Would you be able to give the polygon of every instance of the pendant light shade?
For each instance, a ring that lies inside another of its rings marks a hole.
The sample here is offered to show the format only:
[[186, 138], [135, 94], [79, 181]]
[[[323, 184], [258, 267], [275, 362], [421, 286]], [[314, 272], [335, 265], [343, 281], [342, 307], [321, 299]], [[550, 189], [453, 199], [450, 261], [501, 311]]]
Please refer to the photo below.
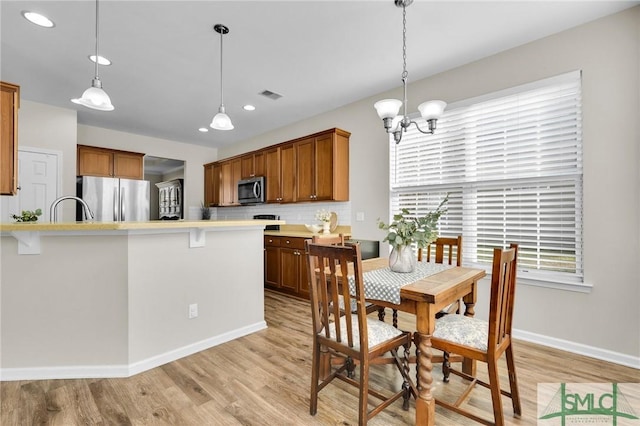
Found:
[[[102, 111], [111, 111], [115, 109], [111, 102], [110, 98], [102, 88], [102, 83], [99, 77], [98, 70], [99, 65], [97, 60], [95, 62], [95, 76], [92, 81], [91, 87], [84, 91], [81, 98], [70, 99], [73, 103], [79, 104], [91, 109]], [[96, 0], [96, 16], [95, 57], [99, 58], [98, 52], [99, 44], [99, 5], [98, 0]]]
[[230, 130], [234, 129], [234, 127], [229, 116], [225, 112], [225, 108], [221, 105], [218, 113], [214, 116], [212, 121], [210, 125], [213, 129], [220, 130]]
[[217, 24], [213, 27], [216, 32], [220, 34], [220, 96], [221, 102], [217, 114], [213, 118], [210, 127], [216, 130], [232, 130], [234, 127], [229, 116], [226, 113], [223, 98], [223, 34], [229, 33], [229, 28], [221, 24]]

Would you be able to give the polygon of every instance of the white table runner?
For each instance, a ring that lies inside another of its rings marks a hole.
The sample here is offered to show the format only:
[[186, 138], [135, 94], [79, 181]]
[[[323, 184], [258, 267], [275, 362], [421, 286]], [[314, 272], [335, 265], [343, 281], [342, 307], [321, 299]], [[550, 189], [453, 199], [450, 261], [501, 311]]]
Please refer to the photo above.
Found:
[[[454, 267], [453, 265], [440, 264], [429, 262], [417, 262], [415, 270], [409, 273], [401, 273], [393, 272], [387, 267], [363, 273], [364, 286], [366, 299], [386, 301], [395, 304], [400, 304], [401, 300], [400, 295], [400, 290], [402, 286], [418, 281], [426, 277]], [[349, 276], [350, 291], [355, 296], [355, 281], [353, 276]]]

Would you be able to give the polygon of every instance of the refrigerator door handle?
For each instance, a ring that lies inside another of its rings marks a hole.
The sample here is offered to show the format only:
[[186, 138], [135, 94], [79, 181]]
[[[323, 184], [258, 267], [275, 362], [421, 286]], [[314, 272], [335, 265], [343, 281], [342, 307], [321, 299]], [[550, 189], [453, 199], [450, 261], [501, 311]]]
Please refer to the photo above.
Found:
[[113, 221], [118, 221], [118, 192], [114, 190], [113, 209]]
[[121, 187], [120, 190], [120, 213], [121, 211], [120, 217], [121, 215], [120, 219], [121, 221], [125, 221], [125, 192], [124, 194], [125, 190], [124, 187]]

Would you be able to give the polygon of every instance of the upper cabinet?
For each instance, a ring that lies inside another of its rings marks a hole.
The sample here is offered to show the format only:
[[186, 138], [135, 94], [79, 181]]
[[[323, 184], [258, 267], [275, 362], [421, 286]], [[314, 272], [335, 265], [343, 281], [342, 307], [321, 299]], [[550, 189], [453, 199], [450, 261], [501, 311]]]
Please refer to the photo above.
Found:
[[[349, 201], [349, 144], [350, 132], [335, 128], [282, 143], [226, 160], [205, 165], [205, 199], [213, 199], [210, 194], [212, 178], [206, 173], [215, 163], [221, 167], [221, 200], [217, 205], [237, 205], [237, 180], [257, 176], [265, 176], [265, 203], [284, 203], [326, 201]], [[231, 195], [235, 190], [236, 196]]]
[[20, 86], [13, 84], [4, 82], [0, 82], [0, 114], [1, 118], [0, 135], [0, 195], [15, 195], [17, 191], [17, 160], [18, 138], [17, 140], [19, 98]]
[[241, 158], [238, 158], [221, 162], [220, 201], [219, 206], [230, 206], [239, 205], [238, 196], [238, 182], [241, 178]]
[[132, 179], [143, 179], [144, 173], [144, 154], [82, 145], [78, 145], [77, 154], [77, 176], [91, 176], [112, 177]]
[[241, 179], [245, 179], [254, 177], [259, 176], [264, 176], [265, 174], [264, 153], [262, 151], [246, 154], [241, 157]]
[[349, 197], [349, 134], [343, 131], [337, 130], [302, 139], [296, 142], [296, 175], [297, 179], [296, 196], [296, 201], [347, 201]]
[[204, 165], [205, 170], [204, 171], [205, 180], [204, 185], [205, 191], [204, 204], [207, 206], [218, 206], [220, 203], [221, 177], [221, 166], [218, 162]]

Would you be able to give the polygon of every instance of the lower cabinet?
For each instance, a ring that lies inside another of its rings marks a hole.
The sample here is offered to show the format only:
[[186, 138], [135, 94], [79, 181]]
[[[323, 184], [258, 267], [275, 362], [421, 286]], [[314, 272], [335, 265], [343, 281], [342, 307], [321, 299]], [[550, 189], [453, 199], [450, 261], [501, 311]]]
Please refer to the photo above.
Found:
[[290, 237], [264, 236], [264, 251], [265, 255], [264, 266], [264, 277], [265, 287], [303, 298], [309, 299], [309, 287], [308, 283], [306, 259], [304, 251], [304, 244], [305, 238]]

